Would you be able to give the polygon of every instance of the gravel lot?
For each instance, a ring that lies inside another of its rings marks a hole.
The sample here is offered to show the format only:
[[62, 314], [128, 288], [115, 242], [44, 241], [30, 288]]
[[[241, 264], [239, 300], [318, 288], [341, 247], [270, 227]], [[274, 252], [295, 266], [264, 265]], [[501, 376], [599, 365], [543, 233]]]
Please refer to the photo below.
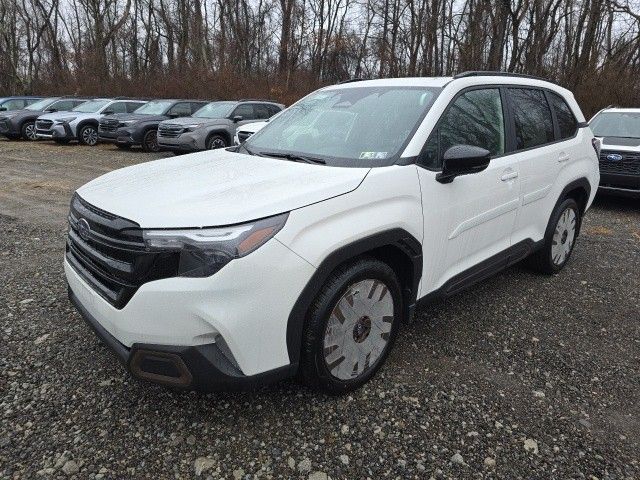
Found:
[[404, 329], [386, 367], [368, 386], [348, 397], [330, 398], [318, 395], [291, 381], [251, 393], [202, 394], [172, 391], [132, 379], [98, 340], [67, 301], [62, 265], [67, 205], [73, 189], [107, 170], [155, 158], [140, 152], [122, 152], [107, 146], [95, 148], [0, 141], [0, 224], [3, 234], [0, 249], [0, 478], [259, 478], [491, 478], [628, 479], [640, 477], [640, 202], [600, 198], [585, 220], [583, 233], [568, 268], [556, 278], [540, 277], [516, 266], [470, 290], [418, 312], [418, 321]]

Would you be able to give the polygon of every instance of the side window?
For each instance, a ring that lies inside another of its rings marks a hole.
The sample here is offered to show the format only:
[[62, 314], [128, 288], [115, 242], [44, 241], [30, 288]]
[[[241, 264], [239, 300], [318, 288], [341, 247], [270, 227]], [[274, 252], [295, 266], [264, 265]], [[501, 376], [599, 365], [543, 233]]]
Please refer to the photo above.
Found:
[[60, 101], [55, 103], [48, 108], [50, 109], [54, 109], [57, 111], [67, 111], [72, 109], [75, 105], [73, 101], [70, 101], [66, 100], [64, 101]]
[[144, 105], [144, 103], [136, 102], [127, 102], [126, 105], [126, 112], [128, 113], [132, 113], [143, 105]]
[[192, 102], [191, 105], [191, 114], [193, 114], [194, 113], [208, 103], [204, 102]]
[[25, 104], [25, 100], [21, 99], [11, 99], [13, 100], [9, 100], [2, 104], [2, 106], [6, 108], [8, 110], [16, 110], [24, 108]]
[[578, 123], [572, 111], [564, 99], [559, 95], [549, 91], [548, 95], [552, 106], [555, 112], [558, 124], [561, 139], [569, 138], [574, 136], [578, 127]]
[[269, 115], [270, 117], [280, 112], [281, 110], [280, 108], [274, 105], [268, 105], [267, 107], [269, 110]]
[[503, 111], [500, 91], [497, 87], [486, 89], [476, 89], [468, 91], [459, 96], [444, 112], [424, 147], [421, 156], [420, 164], [429, 168], [440, 168], [442, 164], [442, 159], [446, 150], [455, 145], [470, 145], [487, 149], [493, 157], [504, 154], [505, 148], [505, 132]]
[[518, 88], [511, 88], [509, 91], [515, 124], [516, 144], [516, 150], [531, 148], [555, 141], [552, 114], [543, 91], [542, 90]]
[[70, 103], [73, 103], [69, 109], [74, 108], [87, 102], [87, 100], [76, 100]]
[[178, 103], [169, 110], [168, 115], [173, 116], [182, 117], [186, 117], [191, 115], [191, 105], [187, 101], [182, 103]]
[[252, 104], [241, 104], [235, 109], [232, 115], [232, 118], [239, 115], [243, 117], [243, 120], [250, 120], [254, 119], [254, 110]]
[[113, 113], [127, 113], [126, 103], [124, 102], [115, 102], [110, 105], [105, 109]]
[[254, 106], [255, 118], [258, 119], [268, 119], [270, 116], [269, 110], [266, 105], [260, 104], [255, 104]]

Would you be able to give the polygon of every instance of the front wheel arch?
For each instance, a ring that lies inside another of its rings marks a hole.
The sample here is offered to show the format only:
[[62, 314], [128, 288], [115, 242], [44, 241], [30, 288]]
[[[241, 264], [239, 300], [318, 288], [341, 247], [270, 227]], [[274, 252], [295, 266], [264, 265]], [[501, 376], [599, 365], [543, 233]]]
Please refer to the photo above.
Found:
[[[403, 316], [405, 320], [409, 318], [415, 305], [423, 266], [422, 253], [422, 244], [411, 234], [403, 229], [397, 228], [380, 232], [339, 248], [333, 252], [323, 260], [300, 294], [290, 313], [287, 323], [287, 348], [291, 365], [299, 366], [301, 352], [304, 323], [308, 310], [324, 284], [331, 274], [342, 265], [364, 255], [371, 256], [389, 265], [396, 273], [403, 288]], [[404, 267], [394, 262], [394, 259], [403, 259]], [[405, 271], [398, 276], [398, 271], [410, 266], [409, 273]]]
[[224, 138], [228, 148], [230, 146], [234, 143], [233, 142], [229, 135], [227, 131], [221, 130], [215, 130], [210, 132], [209, 132], [206, 138], [205, 143], [205, 149], [208, 149], [209, 142], [213, 136], [220, 136]]

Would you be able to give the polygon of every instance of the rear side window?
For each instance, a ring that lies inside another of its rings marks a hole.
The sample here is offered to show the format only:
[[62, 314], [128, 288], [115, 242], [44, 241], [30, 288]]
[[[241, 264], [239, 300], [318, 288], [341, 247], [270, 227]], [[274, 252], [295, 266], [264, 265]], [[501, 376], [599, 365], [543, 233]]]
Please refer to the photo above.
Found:
[[144, 105], [144, 103], [138, 102], [127, 102], [126, 106], [127, 112], [128, 113], [132, 113], [139, 108]]
[[124, 102], [115, 102], [110, 105], [105, 109], [108, 111], [114, 113], [127, 113], [126, 103]]
[[552, 114], [543, 91], [535, 89], [515, 88], [510, 88], [509, 91], [513, 115], [515, 123], [516, 145], [516, 149], [519, 150], [540, 146], [554, 141], [555, 140]]
[[253, 106], [250, 104], [240, 104], [235, 110], [232, 115], [232, 117], [238, 116], [242, 116], [243, 120], [250, 120], [255, 119]]
[[562, 139], [573, 137], [576, 133], [578, 127], [578, 123], [572, 111], [564, 99], [560, 96], [552, 92], [548, 92], [550, 102], [555, 112], [556, 117], [559, 129], [560, 137]]
[[278, 106], [272, 105], [267, 105], [267, 107], [269, 110], [269, 115], [270, 117], [280, 112], [281, 110]]
[[168, 115], [173, 116], [182, 117], [191, 116], [191, 104], [183, 102], [184, 103], [179, 103], [175, 105], [169, 110]]
[[451, 104], [443, 114], [424, 147], [420, 163], [429, 168], [441, 168], [443, 155], [450, 147], [458, 145], [469, 145], [487, 149], [494, 157], [505, 153], [505, 132], [503, 110], [499, 88], [489, 88], [487, 89], [474, 89], [462, 94]]
[[270, 115], [269, 111], [266, 105], [261, 104], [257, 104], [255, 105], [254, 106], [255, 118], [258, 119], [267, 119], [271, 116]]

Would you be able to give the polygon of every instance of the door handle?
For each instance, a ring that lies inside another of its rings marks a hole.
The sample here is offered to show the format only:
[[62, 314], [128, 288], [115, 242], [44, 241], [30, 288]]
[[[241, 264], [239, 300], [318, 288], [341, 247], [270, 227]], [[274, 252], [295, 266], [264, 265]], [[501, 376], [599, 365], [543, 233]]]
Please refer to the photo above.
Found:
[[570, 155], [568, 154], [561, 154], [558, 158], [558, 162], [561, 163], [568, 161], [570, 159]]
[[518, 177], [518, 172], [514, 171], [512, 171], [510, 172], [504, 173], [500, 178], [502, 182], [512, 180]]

